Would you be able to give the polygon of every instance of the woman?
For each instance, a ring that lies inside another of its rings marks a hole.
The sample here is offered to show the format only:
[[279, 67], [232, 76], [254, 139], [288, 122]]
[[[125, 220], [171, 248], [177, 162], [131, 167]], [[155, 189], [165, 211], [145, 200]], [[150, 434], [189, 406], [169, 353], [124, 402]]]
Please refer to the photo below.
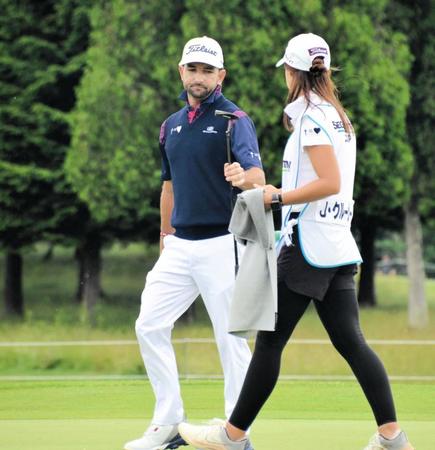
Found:
[[249, 449], [250, 445], [246, 432], [273, 390], [279, 375], [281, 354], [294, 329], [312, 300], [319, 316], [334, 346], [347, 361], [361, 386], [374, 414], [379, 429], [365, 449], [413, 450], [397, 422], [394, 404], [387, 375], [381, 362], [367, 344], [360, 329], [355, 286], [353, 277], [361, 258], [350, 229], [353, 212], [353, 190], [356, 155], [356, 139], [351, 125], [337, 97], [330, 71], [330, 51], [327, 43], [319, 36], [312, 34], [302, 34], [290, 39], [283, 58], [276, 65], [285, 67], [285, 79], [289, 92], [287, 105], [284, 111], [284, 124], [292, 133], [285, 148], [283, 165], [282, 190], [270, 185], [264, 186], [264, 204], [273, 208], [282, 206], [283, 223], [278, 262], [278, 320], [275, 332], [258, 332], [254, 354], [236, 407], [227, 423], [205, 427], [181, 424], [179, 430], [184, 439], [193, 445], [202, 449], [224, 450]]

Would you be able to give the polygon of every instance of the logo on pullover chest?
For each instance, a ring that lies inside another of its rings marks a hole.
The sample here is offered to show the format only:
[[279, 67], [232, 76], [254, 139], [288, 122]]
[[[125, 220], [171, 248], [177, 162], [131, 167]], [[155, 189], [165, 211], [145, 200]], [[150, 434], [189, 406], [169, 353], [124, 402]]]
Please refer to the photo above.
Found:
[[213, 128], [215, 127], [213, 126], [209, 126], [205, 129], [201, 131], [204, 133], [209, 134], [216, 134], [219, 132]]
[[179, 124], [178, 126], [171, 129], [170, 131], [170, 135], [171, 135], [175, 132], [177, 132], [179, 134], [182, 128], [181, 124], [180, 126]]

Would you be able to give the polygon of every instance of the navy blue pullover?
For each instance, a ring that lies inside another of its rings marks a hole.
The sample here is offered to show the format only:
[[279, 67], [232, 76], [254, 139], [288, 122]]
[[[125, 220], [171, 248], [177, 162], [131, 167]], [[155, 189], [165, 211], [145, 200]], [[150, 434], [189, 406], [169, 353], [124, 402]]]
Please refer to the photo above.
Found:
[[[175, 230], [175, 235], [181, 238], [193, 240], [209, 238], [227, 234], [231, 213], [231, 189], [224, 176], [224, 165], [227, 161], [226, 138], [227, 119], [215, 116], [215, 110], [222, 110], [236, 113], [240, 117], [233, 125], [231, 136], [232, 152], [232, 162], [237, 161], [246, 170], [255, 167], [262, 168], [255, 128], [251, 119], [233, 103], [225, 98], [218, 87], [209, 97], [202, 102], [198, 110], [194, 112], [188, 104], [165, 120], [160, 130], [160, 148], [162, 155], [162, 181], [172, 180], [174, 195], [174, 207], [172, 212], [171, 223]], [[179, 98], [188, 100], [185, 90]], [[194, 115], [193, 121], [190, 122], [188, 115]], [[234, 188], [234, 195], [241, 191]]]

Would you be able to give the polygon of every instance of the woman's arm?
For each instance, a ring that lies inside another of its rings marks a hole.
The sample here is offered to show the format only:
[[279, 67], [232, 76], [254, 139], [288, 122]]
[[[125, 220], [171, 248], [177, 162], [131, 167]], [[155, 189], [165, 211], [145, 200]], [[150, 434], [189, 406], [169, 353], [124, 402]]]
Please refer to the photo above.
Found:
[[264, 201], [266, 205], [270, 205], [272, 200], [272, 193], [281, 193], [283, 204], [295, 204], [311, 202], [331, 195], [336, 194], [340, 191], [340, 185], [341, 181], [339, 167], [335, 155], [333, 147], [329, 145], [317, 145], [313, 146], [304, 147], [309, 157], [313, 167], [318, 177], [317, 179], [303, 186], [290, 191], [284, 192], [280, 189], [278, 189], [271, 185], [267, 185], [263, 187], [265, 190]]

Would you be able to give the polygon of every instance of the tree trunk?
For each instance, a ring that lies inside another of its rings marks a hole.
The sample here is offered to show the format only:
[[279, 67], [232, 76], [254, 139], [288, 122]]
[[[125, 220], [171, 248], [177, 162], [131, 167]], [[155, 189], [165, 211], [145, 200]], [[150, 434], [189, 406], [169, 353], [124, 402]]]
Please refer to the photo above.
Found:
[[42, 258], [43, 262], [47, 262], [51, 260], [52, 260], [53, 255], [54, 251], [54, 244], [52, 243], [50, 243], [48, 248], [46, 252], [43, 256]]
[[428, 308], [424, 291], [425, 273], [423, 254], [423, 247], [422, 228], [416, 200], [412, 198], [410, 202], [405, 208], [405, 229], [407, 249], [406, 253], [407, 263], [407, 270], [409, 281], [408, 312], [408, 323], [411, 328], [423, 328], [427, 326], [429, 321], [428, 314]]
[[91, 325], [95, 325], [95, 307], [100, 297], [101, 291], [100, 275], [101, 273], [101, 249], [102, 245], [100, 237], [95, 233], [91, 233], [86, 236], [85, 240], [78, 249], [77, 254], [79, 257], [79, 266], [80, 274], [83, 278], [79, 282], [79, 293], [81, 293], [82, 302], [84, 309], [86, 319]]
[[191, 324], [195, 321], [196, 317], [196, 304], [198, 300], [194, 301], [184, 314], [180, 317], [180, 321], [186, 324]]
[[4, 295], [6, 315], [23, 317], [24, 313], [24, 306], [22, 288], [22, 257], [18, 251], [10, 250], [6, 253], [5, 276]]
[[77, 285], [75, 297], [75, 301], [79, 304], [83, 303], [84, 288], [83, 290], [85, 276], [83, 256], [83, 252], [80, 246], [75, 249], [75, 258], [77, 263], [78, 269]]
[[360, 228], [361, 238], [361, 254], [364, 262], [361, 264], [361, 268], [358, 293], [358, 303], [362, 306], [374, 307], [377, 303], [376, 299], [375, 282], [375, 248], [376, 226], [373, 220], [367, 219]]

